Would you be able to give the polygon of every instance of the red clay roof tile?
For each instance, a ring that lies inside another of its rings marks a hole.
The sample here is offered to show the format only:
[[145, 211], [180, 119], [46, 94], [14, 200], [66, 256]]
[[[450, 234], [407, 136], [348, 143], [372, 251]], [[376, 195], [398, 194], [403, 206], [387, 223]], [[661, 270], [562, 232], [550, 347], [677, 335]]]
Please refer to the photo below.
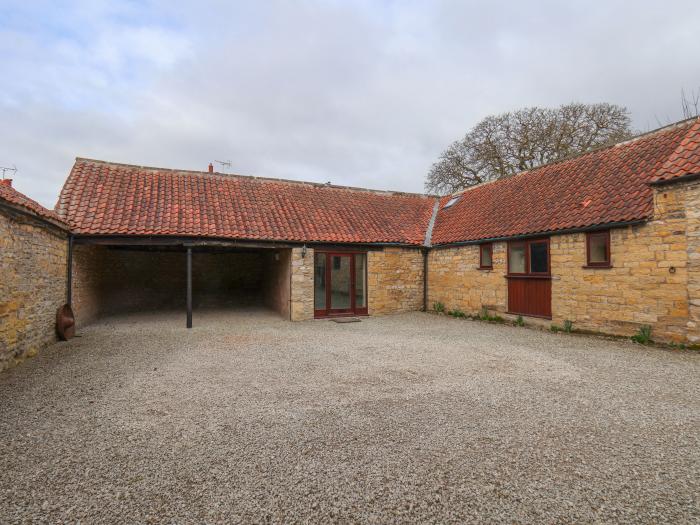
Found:
[[647, 219], [651, 217], [653, 209], [653, 192], [649, 185], [660, 173], [666, 177], [672, 172], [678, 176], [698, 172], [700, 149], [700, 119], [682, 122], [622, 143], [592, 151], [577, 157], [554, 163], [504, 179], [465, 190], [456, 204], [446, 209], [442, 208], [452, 196], [443, 197], [433, 233], [432, 244], [439, 244], [509, 237]]
[[299, 182], [203, 172], [190, 172], [116, 164], [86, 159], [77, 159], [62, 191], [56, 208], [59, 214], [67, 219], [76, 234], [114, 235], [163, 235], [309, 242], [422, 244], [436, 198], [415, 194], [382, 192]]
[[[309, 242], [422, 244], [431, 218], [435, 199], [429, 196], [375, 191], [282, 180], [148, 168], [78, 158], [64, 186], [56, 208], [77, 234], [108, 235], [168, 235]], [[448, 208], [443, 207], [453, 196], [442, 197], [432, 233], [432, 245], [534, 234], [649, 219], [653, 210], [653, 191], [648, 184], [700, 173], [700, 118], [682, 122], [630, 140], [464, 191], [457, 202]]]
[[40, 204], [15, 189], [9, 183], [0, 182], [0, 201], [4, 201], [15, 207], [17, 207], [57, 224], [57, 225], [67, 229], [67, 225], [55, 212], [44, 207]]
[[661, 168], [652, 182], [660, 182], [674, 179], [689, 175], [696, 175], [700, 174], [700, 119], [698, 119], [688, 133]]

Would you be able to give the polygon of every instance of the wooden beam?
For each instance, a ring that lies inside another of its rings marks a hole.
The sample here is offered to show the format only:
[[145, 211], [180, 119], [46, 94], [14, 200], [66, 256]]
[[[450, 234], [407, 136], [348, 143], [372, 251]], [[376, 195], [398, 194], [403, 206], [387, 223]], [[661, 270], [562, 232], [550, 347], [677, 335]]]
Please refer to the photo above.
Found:
[[272, 241], [249, 241], [218, 239], [207, 239], [199, 237], [153, 236], [87, 236], [75, 235], [75, 244], [90, 244], [112, 246], [150, 246], [173, 247], [207, 247], [240, 248], [277, 249], [300, 247], [302, 243], [292, 243]]
[[262, 240], [241, 240], [197, 237], [167, 236], [109, 235], [87, 235], [75, 234], [75, 244], [91, 244], [113, 246], [129, 246], [202, 247], [240, 248], [265, 249], [277, 249], [298, 248], [306, 244], [307, 247], [322, 250], [342, 251], [346, 250], [353, 251], [359, 251], [382, 250], [387, 247], [400, 247], [420, 249], [421, 246], [402, 243], [343, 243], [313, 242]]

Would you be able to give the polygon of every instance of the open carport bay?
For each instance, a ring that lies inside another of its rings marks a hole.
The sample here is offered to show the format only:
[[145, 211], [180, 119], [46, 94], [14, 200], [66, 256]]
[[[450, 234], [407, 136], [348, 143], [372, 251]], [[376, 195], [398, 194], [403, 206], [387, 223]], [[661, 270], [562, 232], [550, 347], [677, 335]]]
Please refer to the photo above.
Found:
[[[180, 311], [185, 315], [187, 304], [187, 249], [182, 246], [111, 246], [77, 245], [75, 249], [74, 302], [79, 323], [83, 324], [96, 318], [124, 313], [168, 311]], [[291, 249], [253, 248], [193, 247], [192, 252], [192, 305], [194, 312], [210, 309], [270, 308], [284, 318], [289, 319]]]

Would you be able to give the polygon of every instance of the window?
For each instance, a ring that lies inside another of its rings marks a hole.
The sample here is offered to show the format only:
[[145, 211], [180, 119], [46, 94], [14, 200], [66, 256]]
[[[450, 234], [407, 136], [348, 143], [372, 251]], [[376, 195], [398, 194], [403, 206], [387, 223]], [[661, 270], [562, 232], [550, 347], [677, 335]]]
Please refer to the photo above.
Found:
[[530, 252], [530, 260], [529, 273], [548, 273], [549, 270], [548, 265], [548, 248], [546, 240], [541, 242], [534, 242], [529, 244]]
[[607, 268], [611, 267], [610, 250], [610, 234], [609, 229], [605, 231], [590, 232], [586, 234], [587, 260], [587, 267], [599, 267]]
[[535, 239], [537, 240], [517, 241], [509, 242], [508, 247], [508, 275], [543, 275], [547, 276], [550, 274], [549, 255], [549, 239]]
[[491, 242], [486, 244], [480, 244], [480, 262], [479, 269], [493, 269], [492, 258], [492, 246]]
[[458, 202], [460, 198], [460, 196], [455, 196], [457, 197], [452, 197], [443, 207], [443, 209], [449, 208]]
[[314, 286], [315, 308], [317, 310], [326, 310], [326, 262], [327, 258], [325, 253], [316, 252], [314, 255]]
[[526, 260], [525, 256], [526, 248], [526, 243], [509, 243], [508, 266], [508, 270], [510, 274], [522, 274], [526, 273]]
[[367, 287], [366, 280], [367, 279], [365, 266], [366, 264], [366, 254], [362, 253], [358, 253], [354, 255], [355, 259], [355, 308], [364, 308], [367, 306], [366, 301], [366, 291]]

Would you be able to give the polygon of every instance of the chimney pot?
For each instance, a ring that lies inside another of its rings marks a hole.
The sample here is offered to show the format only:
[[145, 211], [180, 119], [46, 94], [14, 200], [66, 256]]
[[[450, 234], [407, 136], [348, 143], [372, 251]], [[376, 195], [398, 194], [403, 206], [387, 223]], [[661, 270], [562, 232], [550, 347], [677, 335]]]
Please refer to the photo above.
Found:
[[213, 173], [214, 169], [213, 168], [213, 164], [211, 163], [209, 163], [208, 167], [208, 171], [209, 173]]
[[4, 185], [5, 186], [12, 187], [12, 179], [0, 179], [0, 184]]

